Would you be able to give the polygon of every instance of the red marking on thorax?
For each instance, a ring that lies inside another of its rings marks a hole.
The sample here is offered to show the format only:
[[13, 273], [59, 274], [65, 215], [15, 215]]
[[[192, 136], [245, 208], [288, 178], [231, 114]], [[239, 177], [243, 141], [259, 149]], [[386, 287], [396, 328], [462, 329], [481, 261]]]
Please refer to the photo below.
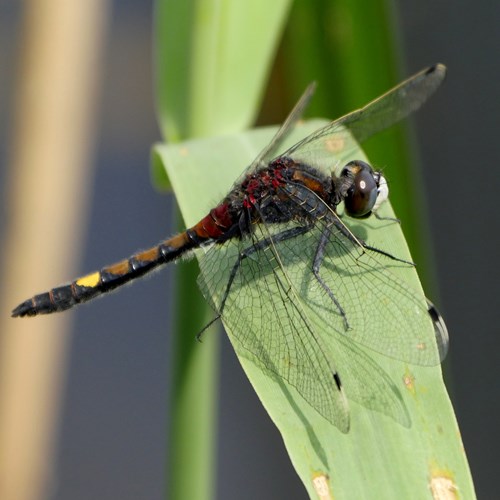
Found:
[[284, 167], [280, 166], [279, 167], [261, 171], [250, 176], [243, 184], [243, 188], [246, 195], [242, 205], [246, 208], [250, 208], [256, 203], [257, 199], [264, 197], [271, 191], [275, 191], [278, 187], [282, 185], [284, 181], [282, 171]]
[[281, 171], [282, 170], [277, 170], [276, 169], [275, 174], [271, 182], [273, 187], [276, 188], [280, 186], [283, 182], [283, 177]]
[[261, 186], [262, 185], [259, 179], [257, 179], [253, 178], [255, 179], [250, 179], [246, 186], [246, 192], [250, 194], [259, 189]]
[[252, 175], [248, 181], [248, 188], [260, 187], [278, 184], [282, 182], [284, 178], [282, 172], [285, 167], [281, 166], [273, 167], [266, 170], [263, 170], [257, 173]]
[[246, 196], [243, 202], [243, 206], [248, 209], [248, 208], [252, 208], [253, 204], [254, 206], [256, 202], [256, 198], [252, 195], [251, 194], [247, 196]]

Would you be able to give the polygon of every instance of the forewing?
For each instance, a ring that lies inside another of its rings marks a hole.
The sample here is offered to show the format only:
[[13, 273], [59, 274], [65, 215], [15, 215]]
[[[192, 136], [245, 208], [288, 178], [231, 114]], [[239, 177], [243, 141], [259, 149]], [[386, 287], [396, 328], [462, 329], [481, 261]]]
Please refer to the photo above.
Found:
[[322, 168], [332, 168], [332, 155], [341, 156], [348, 156], [357, 146], [350, 136], [360, 143], [377, 133], [395, 124], [416, 110], [432, 95], [442, 82], [446, 73], [445, 65], [437, 64], [416, 74], [360, 109], [354, 111], [334, 121], [305, 138], [281, 155]]
[[[406, 283], [405, 276], [414, 271], [411, 266], [365, 249], [360, 244], [346, 236], [339, 228], [322, 219], [313, 230], [303, 237], [298, 248], [290, 244], [289, 253], [296, 252], [297, 267], [299, 262], [303, 273], [301, 295], [312, 311], [312, 316], [322, 319], [334, 337], [339, 334], [348, 339], [389, 357], [417, 365], [432, 366], [439, 364], [441, 360], [433, 325], [424, 296]], [[325, 285], [321, 284], [310, 270], [312, 263], [317, 256], [317, 248], [322, 237], [328, 239], [321, 254], [319, 273]], [[346, 315], [348, 328], [341, 313], [326, 289], [331, 292]]]
[[430, 317], [433, 323], [436, 343], [439, 353], [441, 361], [445, 359], [448, 352], [449, 346], [449, 335], [446, 323], [434, 304], [428, 299], [426, 299], [427, 303], [428, 311]]

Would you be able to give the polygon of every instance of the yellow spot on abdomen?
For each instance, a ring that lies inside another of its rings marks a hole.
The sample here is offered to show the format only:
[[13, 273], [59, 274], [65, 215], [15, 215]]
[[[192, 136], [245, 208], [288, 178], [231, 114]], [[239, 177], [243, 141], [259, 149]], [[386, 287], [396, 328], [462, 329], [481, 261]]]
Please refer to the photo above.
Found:
[[78, 286], [87, 287], [94, 287], [98, 285], [100, 281], [100, 272], [94, 272], [94, 273], [84, 276], [75, 281]]

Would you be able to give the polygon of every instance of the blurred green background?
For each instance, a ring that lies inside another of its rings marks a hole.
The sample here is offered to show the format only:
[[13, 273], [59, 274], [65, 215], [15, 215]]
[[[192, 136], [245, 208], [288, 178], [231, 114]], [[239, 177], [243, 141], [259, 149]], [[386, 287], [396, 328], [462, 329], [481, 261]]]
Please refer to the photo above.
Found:
[[[498, 58], [500, 5], [488, 1], [443, 3], [424, 1], [398, 4], [399, 52], [404, 63], [404, 77], [438, 60], [449, 67], [448, 79], [438, 93], [415, 118], [421, 168], [427, 205], [418, 211], [429, 218], [431, 238], [422, 243], [434, 252], [439, 301], [451, 335], [450, 366], [454, 404], [479, 498], [495, 497], [499, 436], [497, 421], [500, 408], [495, 387], [498, 345], [497, 283], [495, 279], [499, 221], [495, 189], [500, 179], [494, 153], [499, 107], [495, 89], [499, 71]], [[74, 313], [73, 331], [51, 499], [121, 498], [162, 498], [168, 478], [164, 475], [169, 386], [171, 291], [172, 268], [97, 302]], [[87, 242], [80, 272], [92, 270], [152, 244], [173, 232], [173, 198], [154, 192], [149, 179], [149, 149], [160, 137], [155, 119], [152, 73], [152, 3], [135, 0], [113, 1], [105, 48], [104, 73], [100, 90], [98, 146]], [[217, 498], [305, 498], [305, 493], [288, 460], [281, 439], [249, 386], [225, 336], [222, 343], [218, 449]], [[300, 56], [301, 46], [307, 51], [307, 26], [324, 31], [325, 43], [332, 43], [337, 34], [328, 32], [328, 15], [318, 19], [304, 19], [304, 33], [286, 34], [271, 76], [260, 123], [279, 123], [308, 80], [316, 79], [321, 89], [331, 91], [334, 108], [323, 109], [323, 93], [309, 115], [334, 117], [366, 102], [349, 102], [349, 89], [337, 89], [335, 80], [327, 80], [312, 62]], [[16, 79], [16, 62], [20, 52], [21, 3], [0, 0], [0, 189], [3, 189]], [[382, 84], [397, 75], [378, 75], [376, 61], [366, 69], [366, 79], [381, 81], [381, 92], [390, 86]], [[5, 228], [4, 191], [2, 195], [0, 238]], [[386, 167], [383, 156], [372, 157], [377, 167]], [[295, 64], [303, 78], [290, 79]], [[343, 61], [342, 71], [350, 71], [349, 61]], [[424, 240], [423, 233], [416, 232], [412, 237]], [[359, 30], [370, 30], [374, 26], [360, 26]]]

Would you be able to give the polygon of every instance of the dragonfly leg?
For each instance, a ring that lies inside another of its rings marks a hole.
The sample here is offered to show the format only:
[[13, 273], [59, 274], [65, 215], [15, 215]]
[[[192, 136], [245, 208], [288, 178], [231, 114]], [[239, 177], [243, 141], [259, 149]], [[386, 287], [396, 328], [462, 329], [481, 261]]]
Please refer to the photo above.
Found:
[[[371, 251], [379, 254], [389, 258], [392, 260], [413, 266], [415, 266], [415, 263], [395, 256], [390, 253], [380, 249], [367, 244], [364, 240], [357, 237], [352, 234], [340, 220], [336, 222], [334, 219], [333, 223], [338, 230], [348, 239], [353, 243], [359, 246], [360, 244], [363, 249]], [[398, 219], [391, 219], [395, 221]]]
[[385, 216], [380, 216], [376, 211], [372, 211], [372, 215], [378, 220], [383, 221], [388, 221], [393, 222], [399, 224], [401, 224], [401, 220], [398, 218], [391, 217]]
[[414, 262], [399, 258], [385, 251], [367, 244], [367, 243], [362, 240], [358, 240], [361, 244], [364, 249], [369, 250], [389, 258], [392, 260], [413, 266], [415, 266]]
[[332, 291], [320, 275], [320, 269], [325, 253], [325, 248], [329, 240], [331, 231], [330, 227], [326, 227], [322, 233], [316, 252], [313, 263], [312, 272], [318, 282], [335, 305], [344, 322], [344, 326], [347, 331], [351, 328], [348, 322], [346, 313]]
[[259, 241], [244, 249], [239, 255], [231, 271], [226, 288], [218, 313], [222, 315], [225, 304], [234, 280], [242, 262], [256, 252], [267, 248], [273, 245], [296, 237], [305, 234], [313, 228], [312, 224], [305, 226], [299, 226], [284, 231], [276, 235], [267, 237]]
[[232, 268], [220, 306], [217, 309], [217, 316], [208, 323], [196, 336], [197, 341], [201, 341], [204, 332], [215, 322], [220, 319], [223, 314], [223, 311], [233, 283], [243, 261], [256, 252], [272, 246], [272, 245], [304, 234], [311, 230], [313, 226], [301, 226], [295, 227], [273, 236], [270, 236], [254, 243], [240, 252], [237, 259]]

